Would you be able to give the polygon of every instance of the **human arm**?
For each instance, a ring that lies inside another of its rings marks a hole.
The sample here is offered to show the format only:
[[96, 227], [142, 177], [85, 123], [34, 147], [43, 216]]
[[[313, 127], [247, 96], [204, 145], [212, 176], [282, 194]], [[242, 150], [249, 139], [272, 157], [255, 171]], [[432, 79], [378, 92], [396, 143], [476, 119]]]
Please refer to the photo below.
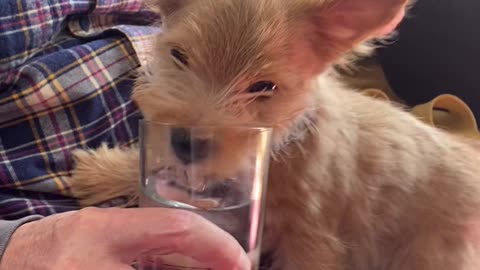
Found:
[[132, 269], [130, 265], [140, 254], [152, 250], [165, 254], [179, 253], [188, 256], [210, 265], [215, 270], [247, 270], [250, 266], [250, 262], [243, 250], [233, 237], [201, 217], [190, 212], [165, 209], [119, 209], [115, 208], [105, 209], [88, 208], [83, 210], [54, 215], [37, 221], [24, 224], [14, 233], [0, 263], [0, 270], [15, 269], [44, 270], [68, 269], [72, 270], [95, 269], [115, 270], [120, 269]]

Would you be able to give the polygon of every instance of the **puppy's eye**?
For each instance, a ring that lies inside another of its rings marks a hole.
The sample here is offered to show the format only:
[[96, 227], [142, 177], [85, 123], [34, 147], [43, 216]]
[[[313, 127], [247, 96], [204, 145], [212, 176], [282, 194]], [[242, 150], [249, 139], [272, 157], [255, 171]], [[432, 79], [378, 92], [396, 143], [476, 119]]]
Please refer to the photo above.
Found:
[[182, 64], [186, 66], [188, 66], [188, 61], [187, 57], [179, 50], [174, 48], [172, 49], [171, 50], [171, 56], [176, 60]]
[[251, 93], [257, 93], [272, 92], [276, 90], [277, 89], [277, 85], [275, 83], [268, 81], [260, 81], [253, 84], [248, 88], [248, 92]]

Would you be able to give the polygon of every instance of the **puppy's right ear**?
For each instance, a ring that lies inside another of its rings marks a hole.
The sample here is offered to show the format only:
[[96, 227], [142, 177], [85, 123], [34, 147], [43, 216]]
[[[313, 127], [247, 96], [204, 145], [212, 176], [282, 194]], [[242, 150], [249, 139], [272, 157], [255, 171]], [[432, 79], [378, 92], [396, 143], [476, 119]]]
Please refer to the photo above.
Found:
[[154, 11], [160, 14], [164, 19], [169, 17], [183, 8], [187, 5], [194, 0], [147, 0], [145, 1], [147, 5], [150, 8]]

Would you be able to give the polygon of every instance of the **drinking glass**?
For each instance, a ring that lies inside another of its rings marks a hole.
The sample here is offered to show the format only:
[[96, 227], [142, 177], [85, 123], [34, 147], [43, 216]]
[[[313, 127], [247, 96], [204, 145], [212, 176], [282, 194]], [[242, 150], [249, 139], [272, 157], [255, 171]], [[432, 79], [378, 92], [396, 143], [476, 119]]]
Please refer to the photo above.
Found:
[[[244, 126], [210, 126], [180, 125], [142, 121], [140, 125], [141, 184], [140, 207], [156, 207], [173, 208], [182, 211], [191, 211], [202, 216], [232, 235], [244, 249], [252, 260], [252, 270], [257, 270], [259, 266], [266, 189], [272, 130], [268, 127]], [[161, 255], [151, 253], [142, 255], [137, 262], [136, 268], [140, 270], [209, 269], [207, 264], [195, 260], [179, 254]]]

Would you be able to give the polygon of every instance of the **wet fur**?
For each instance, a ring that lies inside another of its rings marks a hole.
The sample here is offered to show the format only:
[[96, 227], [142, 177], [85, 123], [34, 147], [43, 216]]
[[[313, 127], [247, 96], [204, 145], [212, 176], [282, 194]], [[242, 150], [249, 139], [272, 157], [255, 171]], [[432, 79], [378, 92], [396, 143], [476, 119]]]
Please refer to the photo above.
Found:
[[[151, 66], [139, 80], [133, 97], [147, 119], [184, 123], [217, 124], [267, 124], [275, 126], [274, 143], [270, 168], [264, 248], [274, 252], [274, 269], [289, 270], [472, 270], [480, 268], [473, 264], [474, 248], [467, 238], [473, 219], [480, 210], [480, 148], [477, 142], [454, 136], [425, 124], [400, 108], [386, 102], [372, 99], [344, 86], [334, 70], [335, 64], [348, 62], [353, 48], [362, 48], [377, 24], [386, 23], [392, 12], [382, 13], [382, 20], [360, 25], [361, 29], [372, 29], [346, 39], [315, 28], [315, 8], [325, 11], [324, 6], [336, 1], [304, 0], [222, 0], [202, 0], [203, 6], [196, 5], [194, 0], [153, 0], [153, 6], [163, 13], [168, 34], [159, 38]], [[138, 194], [138, 153], [136, 149], [103, 149], [76, 152], [76, 167], [70, 180], [73, 194], [87, 207], [120, 196], [128, 196], [134, 205]], [[278, 83], [280, 90], [267, 100], [257, 101], [242, 92], [250, 83], [264, 78]], [[180, 70], [174, 66], [168, 50], [172, 46], [179, 46], [189, 55], [190, 67]], [[392, 9], [402, 7], [405, 1], [383, 0], [373, 3], [391, 2]], [[326, 16], [323, 24], [335, 23]], [[237, 147], [226, 150], [241, 151]]]

